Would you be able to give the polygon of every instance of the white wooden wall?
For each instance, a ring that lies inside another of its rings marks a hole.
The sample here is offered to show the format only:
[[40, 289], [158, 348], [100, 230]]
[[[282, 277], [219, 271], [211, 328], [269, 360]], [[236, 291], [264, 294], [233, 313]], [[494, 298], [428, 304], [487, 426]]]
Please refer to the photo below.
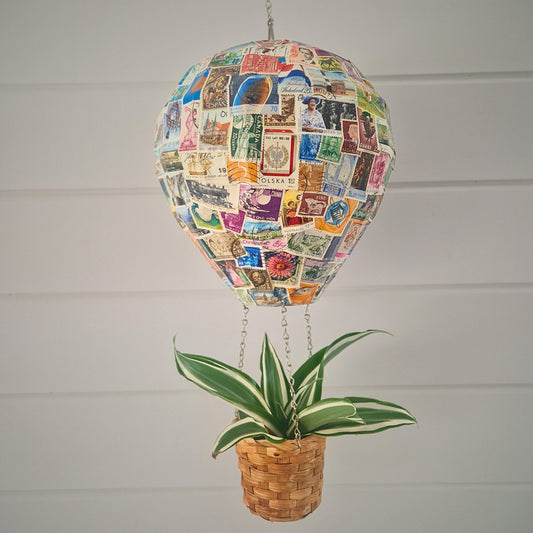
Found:
[[[237, 361], [241, 308], [174, 222], [152, 172], [151, 146], [156, 115], [182, 73], [194, 61], [230, 45], [266, 36], [264, 6], [260, 0], [185, 2], [177, 0], [2, 0], [0, 7], [0, 245], [2, 251], [0, 365], [0, 530], [7, 533], [272, 531], [269, 524], [249, 514], [243, 505], [233, 450], [213, 461], [209, 455], [213, 440], [233, 412], [176, 375], [170, 342], [175, 332], [181, 349]], [[396, 336], [367, 338], [328, 368], [329, 393], [373, 396], [406, 405], [418, 418], [420, 424], [369, 437], [328, 439], [323, 504], [303, 522], [278, 526], [285, 531], [321, 532], [332, 525], [338, 531], [527, 533], [533, 529], [533, 414], [533, 254], [532, 250], [533, 158], [533, 3], [528, 0], [382, 0], [378, 2], [273, 0], [276, 35], [311, 43], [351, 58], [371, 78], [390, 104], [399, 156], [380, 214], [321, 301], [313, 306], [314, 342], [318, 348], [344, 332], [373, 327], [390, 330]], [[261, 335], [266, 328], [279, 343], [278, 310], [252, 310], [247, 369], [256, 370]], [[305, 358], [302, 309], [288, 310], [296, 364]]]

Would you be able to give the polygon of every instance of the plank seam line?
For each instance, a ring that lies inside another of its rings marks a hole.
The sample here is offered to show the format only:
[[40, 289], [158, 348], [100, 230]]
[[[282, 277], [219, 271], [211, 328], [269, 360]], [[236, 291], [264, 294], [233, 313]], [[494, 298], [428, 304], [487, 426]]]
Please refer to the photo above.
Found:
[[[154, 185], [150, 187], [136, 187], [124, 188], [116, 187], [82, 188], [33, 189], [0, 189], [0, 198], [35, 197], [85, 196], [160, 196], [164, 198], [158, 185], [154, 180]], [[422, 191], [451, 190], [490, 189], [506, 189], [521, 187], [533, 187], [533, 179], [525, 178], [524, 179], [494, 180], [486, 180], [476, 179], [457, 181], [459, 180], [423, 182], [412, 181], [392, 182], [387, 189], [387, 193]]]
[[[123, 298], [156, 297], [176, 298], [178, 296], [194, 295], [196, 297], [213, 297], [214, 295], [223, 296], [228, 294], [226, 288], [217, 288], [215, 289], [178, 289], [105, 291], [84, 291], [60, 292], [56, 291], [28, 292], [0, 292], [0, 300], [45, 299]], [[529, 292], [533, 290], [533, 282], [499, 282], [497, 283], [432, 284], [378, 285], [356, 286], [337, 288], [330, 288], [328, 294], [332, 296], [338, 296], [346, 293], [367, 292], [452, 292], [476, 293], [483, 292], [491, 293], [498, 292]]]
[[[326, 387], [330, 393], [338, 390], [341, 395], [348, 387], [369, 391], [399, 391], [435, 393], [445, 391], [491, 391], [495, 392], [516, 391], [530, 392], [533, 388], [533, 383], [518, 383], [456, 384], [432, 384], [382, 385], [360, 384], [353, 383], [345, 386], [332, 386]], [[204, 395], [203, 391], [180, 389], [170, 390], [162, 389], [160, 390], [121, 390], [93, 391], [29, 392], [6, 392], [0, 393], [0, 401], [4, 400], [21, 399], [50, 400], [76, 398], [85, 398], [89, 399], [111, 397], [121, 398], [130, 397], [184, 396], [182, 395], [197, 396]]]
[[[533, 79], [533, 70], [519, 70], [517, 71], [456, 72], [444, 73], [378, 74], [369, 73], [367, 77], [374, 83], [387, 84], [399, 84], [456, 83], [516, 81], [528, 81]], [[176, 80], [147, 80], [133, 81], [124, 81], [80, 82], [44, 82], [0, 83], [0, 90], [19, 90], [30, 89], [39, 90], [70, 89], [129, 88], [166, 88], [170, 89], [176, 85]]]
[[[241, 491], [240, 486], [226, 486], [170, 487], [127, 487], [105, 488], [43, 489], [26, 489], [10, 490], [6, 489], [0, 490], [0, 496], [35, 496], [46, 495], [50, 496], [73, 495], [85, 495], [100, 494], [104, 495], [117, 494], [133, 494], [189, 492], [210, 492]], [[511, 481], [493, 482], [473, 482], [469, 481], [461, 482], [412, 482], [342, 483], [329, 483], [325, 481], [325, 489], [340, 489], [345, 490], [350, 487], [368, 489], [403, 489], [407, 488], [422, 489], [441, 489], [445, 488], [462, 489], [522, 489], [529, 490], [533, 489], [533, 482], [515, 482]]]

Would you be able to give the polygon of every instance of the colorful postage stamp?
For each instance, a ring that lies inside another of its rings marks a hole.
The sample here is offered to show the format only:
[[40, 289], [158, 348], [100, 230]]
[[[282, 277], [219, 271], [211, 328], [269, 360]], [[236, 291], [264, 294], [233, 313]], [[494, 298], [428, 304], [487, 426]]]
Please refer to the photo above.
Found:
[[232, 160], [253, 161], [261, 160], [262, 140], [263, 126], [261, 114], [246, 114], [233, 116], [230, 143], [230, 156]]
[[170, 102], [168, 106], [162, 122], [163, 128], [162, 135], [166, 140], [175, 138], [179, 138], [181, 111], [180, 103], [177, 101], [173, 101], [175, 102]]
[[376, 117], [377, 132], [379, 145], [383, 149], [387, 147], [391, 149], [394, 152], [395, 149], [392, 135], [387, 121], [378, 117]]
[[289, 303], [287, 295], [287, 289], [280, 287], [274, 287], [273, 291], [259, 291], [249, 290], [250, 294], [253, 299], [255, 304], [264, 306], [266, 305], [275, 306], [288, 305]]
[[306, 230], [302, 232], [293, 233], [288, 237], [287, 246], [288, 248], [297, 254], [307, 257], [318, 259], [322, 259], [331, 241], [332, 237], [324, 234], [325, 233], [312, 230]]
[[186, 204], [190, 205], [192, 202], [189, 192], [184, 179], [183, 172], [179, 172], [167, 176], [166, 182], [169, 188], [172, 195], [180, 199], [180, 205]]
[[343, 241], [337, 250], [336, 255], [337, 258], [342, 259], [348, 256], [353, 250], [356, 244], [359, 240], [366, 229], [367, 225], [360, 224], [353, 221], [351, 221], [343, 237]]
[[204, 206], [201, 206], [196, 203], [194, 203], [191, 208], [192, 214], [196, 223], [197, 227], [202, 228], [208, 229], [214, 231], [223, 231], [223, 229], [220, 218], [220, 215], [217, 211]]
[[251, 221], [245, 220], [243, 231], [243, 239], [250, 241], [252, 241], [251, 246], [258, 243], [265, 241], [277, 240], [283, 238], [283, 232], [280, 224], [276, 222], [267, 222]]
[[299, 288], [287, 289], [289, 294], [289, 299], [291, 303], [295, 305], [299, 305], [311, 303], [316, 292], [318, 288], [318, 284], [311, 284], [302, 282]]
[[272, 281], [275, 286], [296, 287], [299, 285], [302, 267], [302, 258], [286, 252], [280, 251], [268, 251], [264, 253], [264, 263]]
[[357, 157], [353, 155], [342, 154], [342, 158], [339, 164], [334, 164], [330, 163], [326, 164], [323, 182], [322, 192], [332, 196], [340, 197], [344, 196], [354, 173]]
[[342, 120], [343, 144], [342, 142], [341, 152], [348, 154], [356, 154], [357, 152], [359, 140], [359, 128], [357, 120]]
[[182, 170], [183, 168], [180, 158], [179, 152], [176, 150], [170, 151], [162, 152], [159, 160], [161, 165], [165, 172], [174, 172]]
[[368, 181], [370, 174], [375, 155], [367, 152], [362, 152], [360, 156], [358, 157], [353, 176], [351, 182], [351, 189], [357, 189], [361, 191], [366, 191], [367, 187]]
[[251, 73], [256, 74], [277, 74], [280, 68], [280, 63], [285, 62], [284, 58], [270, 55], [248, 54], [244, 54], [240, 69], [240, 74], [247, 74]]
[[292, 189], [296, 189], [298, 185], [297, 175], [295, 171], [295, 146], [296, 144], [294, 131], [288, 130], [279, 130], [265, 129], [263, 136], [263, 153], [261, 171], [262, 175], [259, 178], [259, 183], [263, 186], [269, 186], [273, 188]]
[[238, 211], [237, 213], [225, 212], [220, 212], [223, 227], [227, 230], [232, 231], [235, 233], [240, 234], [242, 231], [244, 223], [245, 215], [244, 211]]
[[209, 73], [209, 69], [205, 69], [198, 73], [190, 86], [188, 90], [183, 97], [183, 103], [187, 104], [194, 101], [199, 103], [202, 89], [207, 81], [207, 77]]
[[317, 158], [321, 142], [322, 136], [318, 134], [312, 134], [302, 133], [300, 137], [300, 147], [299, 154], [300, 160], [305, 161], [318, 162]]
[[222, 233], [215, 233], [204, 237], [200, 239], [209, 249], [212, 253], [215, 259], [219, 260], [226, 259], [235, 259], [247, 255], [237, 236], [230, 232], [224, 232]]
[[368, 182], [367, 189], [367, 193], [372, 194], [379, 194], [383, 193], [385, 180], [389, 166], [391, 162], [390, 156], [385, 152], [380, 152], [375, 156]]
[[260, 248], [256, 247], [245, 246], [244, 248], [247, 253], [247, 255], [237, 259], [237, 263], [239, 267], [259, 268], [263, 268], [263, 263], [262, 256]]
[[278, 77], [260, 74], [245, 74], [233, 76], [230, 82], [229, 87], [231, 113], [235, 115], [244, 113], [251, 114], [255, 113], [264, 114], [280, 114], [280, 100], [278, 92]]
[[379, 208], [384, 195], [368, 195], [366, 202], [360, 203], [354, 212], [352, 216], [352, 220], [363, 222], [363, 223], [371, 221], [373, 217]]
[[223, 260], [215, 262], [231, 284], [232, 286], [237, 287], [241, 287], [250, 286], [251, 284], [250, 280], [247, 277], [243, 270], [237, 267], [234, 260]]
[[281, 113], [279, 114], [265, 115], [264, 119], [265, 127], [296, 127], [295, 99], [294, 95], [285, 95], [287, 94], [281, 96]]
[[237, 296], [241, 302], [248, 306], [252, 306], [257, 305], [249, 293], [247, 289], [243, 288], [237, 288], [236, 287], [235, 292]]
[[324, 215], [329, 203], [329, 196], [326, 194], [315, 192], [304, 192], [301, 197], [297, 212], [297, 215], [300, 215], [308, 217], [320, 217]]
[[336, 71], [344, 73], [343, 68], [339, 60], [334, 57], [330, 56], [322, 56], [317, 58], [321, 69], [325, 71]]
[[280, 94], [311, 95], [312, 91], [310, 83], [301, 65], [283, 65], [278, 75], [279, 83], [278, 90]]
[[202, 115], [202, 122], [200, 125], [200, 140], [198, 150], [208, 151], [212, 150], [221, 151], [227, 151], [228, 134], [230, 126], [230, 115], [227, 108], [220, 108], [208, 111], [204, 111]]
[[218, 54], [213, 57], [210, 62], [209, 66], [214, 67], [218, 66], [239, 65], [242, 60], [242, 51], [226, 51]]
[[302, 191], [309, 191], [322, 192], [322, 185], [325, 169], [325, 162], [300, 162], [299, 165], [298, 189]]
[[357, 100], [358, 108], [371, 114], [381, 118], [387, 118], [387, 107], [383, 98], [371, 90], [370, 88], [358, 86], [357, 89]]
[[199, 102], [193, 102], [190, 104], [184, 105], [182, 109], [182, 120], [179, 138], [179, 152], [190, 151], [196, 151], [197, 149], [199, 131], [198, 126], [198, 114]]
[[323, 231], [335, 235], [341, 235], [349, 221], [358, 203], [356, 200], [348, 199], [342, 199], [331, 202], [328, 206], [323, 218], [315, 218], [315, 229]]
[[186, 152], [181, 155], [185, 176], [193, 179], [206, 178], [210, 179], [221, 178], [225, 178], [227, 174], [227, 154], [219, 152]]
[[367, 111], [364, 111], [358, 108], [359, 136], [359, 149], [375, 153], [379, 152], [378, 146], [377, 131], [373, 115]]
[[289, 53], [287, 57], [287, 63], [306, 64], [315, 67], [320, 68], [315, 54], [313, 48], [308, 47], [301, 45], [293, 44], [290, 49]]
[[230, 183], [238, 182], [243, 183], [258, 183], [258, 164], [254, 162], [231, 161], [228, 157], [227, 164], [227, 168], [228, 178]]
[[283, 227], [286, 232], [298, 231], [306, 227], [313, 227], [314, 225], [311, 218], [302, 217], [297, 214], [302, 193], [300, 191], [292, 190], [286, 190], [283, 197], [283, 201], [281, 211], [281, 218]]
[[320, 261], [307, 258], [305, 261], [302, 272], [301, 281], [310, 283], [315, 282], [321, 282], [340, 267], [339, 263]]
[[211, 69], [205, 84], [202, 90], [202, 104], [204, 109], [228, 108], [229, 103], [229, 98], [228, 87], [231, 77], [238, 72], [238, 67], [217, 67]]
[[329, 81], [328, 88], [332, 95], [342, 98], [347, 97], [354, 98], [356, 94], [356, 89], [354, 84], [352, 80], [343, 72], [326, 72], [325, 75], [327, 80]]
[[332, 236], [330, 244], [324, 255], [323, 260], [331, 262], [338, 260], [336, 256], [337, 251], [341, 244], [343, 240], [343, 236]]
[[341, 159], [341, 149], [343, 138], [340, 136], [323, 135], [321, 139], [320, 146], [317, 156], [316, 155], [317, 159], [328, 162], [339, 163]]
[[247, 278], [249, 279], [255, 289], [264, 290], [272, 290], [273, 288], [272, 282], [266, 269], [254, 269], [243, 267], [242, 269]]
[[246, 184], [241, 184], [240, 189], [240, 208], [245, 212], [248, 217], [261, 221], [271, 221], [273, 222], [278, 221], [283, 194], [283, 190], [267, 189]]
[[191, 179], [186, 181], [190, 196], [197, 202], [208, 206], [215, 209], [219, 209], [227, 211], [236, 212], [239, 201], [239, 192], [238, 187], [230, 186], [228, 182], [225, 182], [219, 179], [209, 180], [195, 180]]

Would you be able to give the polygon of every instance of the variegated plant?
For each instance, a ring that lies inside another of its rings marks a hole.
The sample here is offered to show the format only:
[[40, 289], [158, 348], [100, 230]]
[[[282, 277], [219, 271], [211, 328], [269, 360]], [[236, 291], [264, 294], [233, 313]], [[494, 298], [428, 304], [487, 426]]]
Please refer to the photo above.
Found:
[[[249, 437], [277, 442], [294, 438], [295, 426], [289, 380], [270, 340], [265, 333], [260, 361], [261, 373], [260, 384], [243, 372], [218, 360], [203, 356], [183, 353], [175, 349], [175, 360], [180, 374], [206, 391], [230, 403], [238, 412], [238, 419], [223, 430], [214, 444], [213, 457], [230, 448], [242, 439]], [[368, 398], [352, 397], [321, 399], [324, 367], [343, 350], [358, 340], [380, 330], [368, 330], [345, 334], [307, 359], [293, 375], [298, 425], [302, 438], [309, 435], [332, 436], [351, 434], [373, 433], [416, 422], [415, 418], [404, 408], [396, 404]]]

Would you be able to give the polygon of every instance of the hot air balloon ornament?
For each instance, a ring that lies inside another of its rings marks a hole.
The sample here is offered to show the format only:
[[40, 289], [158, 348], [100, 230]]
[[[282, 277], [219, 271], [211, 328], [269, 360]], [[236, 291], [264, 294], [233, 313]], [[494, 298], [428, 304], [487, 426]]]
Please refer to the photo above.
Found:
[[[269, 0], [267, 3], [269, 38], [232, 47], [195, 64], [186, 72], [161, 112], [156, 128], [155, 165], [157, 176], [176, 220], [243, 306], [240, 354], [237, 369], [215, 359], [174, 350], [179, 374], [234, 406], [236, 418], [217, 438], [212, 452], [215, 456], [237, 444], [245, 503], [252, 512], [272, 521], [299, 520], [316, 509], [321, 499], [325, 436], [371, 433], [416, 422], [413, 416], [398, 404], [357, 397], [321, 399], [324, 367], [346, 347], [377, 330], [346, 334], [313, 355], [309, 306], [319, 298], [352, 251], [378, 211], [396, 158], [386, 103], [351, 61], [320, 48], [288, 40], [275, 40]], [[242, 372], [246, 341], [249, 306], [280, 306], [286, 371], [266, 333], [260, 359], [261, 383]], [[288, 306], [304, 305], [309, 357], [293, 374], [286, 316]]]

